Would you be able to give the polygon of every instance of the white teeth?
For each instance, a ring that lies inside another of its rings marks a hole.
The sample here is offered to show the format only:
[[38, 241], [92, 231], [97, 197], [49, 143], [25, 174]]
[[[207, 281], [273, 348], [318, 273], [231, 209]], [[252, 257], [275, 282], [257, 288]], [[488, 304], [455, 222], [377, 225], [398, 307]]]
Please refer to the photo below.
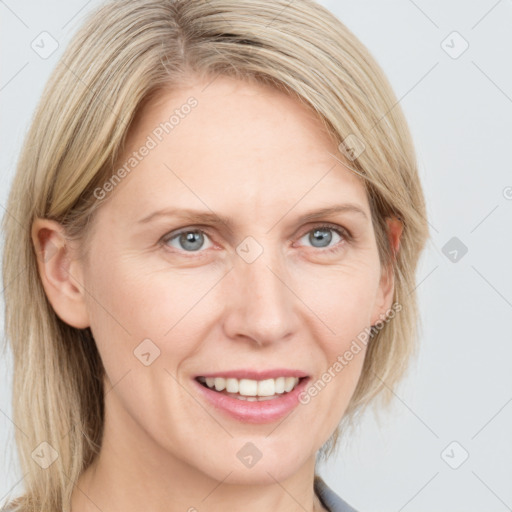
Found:
[[275, 394], [275, 379], [265, 379], [267, 380], [260, 381], [258, 382], [257, 387], [257, 392], [258, 396], [271, 396]]
[[229, 378], [227, 379], [226, 380], [226, 391], [230, 393], [238, 393], [239, 384], [238, 383], [237, 379]]
[[226, 385], [225, 379], [223, 378], [215, 378], [214, 381], [214, 386], [217, 391], [221, 391], [225, 389]]
[[[239, 394], [246, 397], [271, 397], [286, 392], [290, 392], [299, 383], [299, 378], [295, 377], [281, 377], [274, 379], [267, 379], [258, 381], [251, 379], [241, 379], [216, 377], [214, 378], [209, 377], [205, 378], [200, 377], [199, 380], [204, 383], [210, 388], [219, 391], [225, 390], [229, 393]], [[254, 400], [248, 398], [249, 402]]]
[[278, 393], [283, 393], [285, 390], [285, 377], [280, 377], [276, 379], [275, 380], [275, 392]]

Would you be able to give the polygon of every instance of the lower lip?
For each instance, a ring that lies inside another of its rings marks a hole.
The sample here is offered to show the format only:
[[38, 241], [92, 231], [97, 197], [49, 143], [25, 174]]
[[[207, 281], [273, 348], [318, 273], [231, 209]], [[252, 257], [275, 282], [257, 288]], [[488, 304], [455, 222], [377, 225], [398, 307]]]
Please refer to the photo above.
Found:
[[233, 418], [239, 421], [250, 423], [267, 423], [278, 420], [292, 411], [299, 403], [299, 396], [306, 386], [310, 378], [303, 378], [293, 390], [270, 400], [258, 401], [252, 401], [240, 400], [210, 389], [202, 385], [201, 383], [194, 379], [194, 381], [200, 392], [210, 404], [226, 413]]

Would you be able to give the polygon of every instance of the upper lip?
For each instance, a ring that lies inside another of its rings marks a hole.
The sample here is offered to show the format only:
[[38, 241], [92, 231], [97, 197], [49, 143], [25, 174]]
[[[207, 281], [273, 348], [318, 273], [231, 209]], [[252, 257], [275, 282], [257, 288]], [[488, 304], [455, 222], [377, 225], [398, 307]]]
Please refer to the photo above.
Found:
[[308, 374], [300, 370], [292, 369], [276, 368], [278, 369], [260, 370], [243, 369], [220, 371], [197, 375], [197, 377], [214, 378], [221, 377], [241, 379], [262, 380], [281, 377], [298, 377], [296, 378], [308, 377]]

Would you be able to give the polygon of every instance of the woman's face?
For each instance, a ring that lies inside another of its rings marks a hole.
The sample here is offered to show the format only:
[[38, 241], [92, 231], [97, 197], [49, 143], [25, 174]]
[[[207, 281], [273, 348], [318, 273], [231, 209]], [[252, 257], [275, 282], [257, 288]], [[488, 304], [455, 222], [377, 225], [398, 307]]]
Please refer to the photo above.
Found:
[[[303, 105], [272, 89], [218, 77], [208, 87], [203, 83], [160, 95], [148, 104], [134, 126], [119, 168], [133, 157], [126, 176], [111, 186], [94, 222], [89, 257], [80, 264], [77, 280], [83, 285], [85, 310], [106, 370], [106, 436], [117, 444], [159, 459], [170, 456], [217, 480], [231, 472], [230, 482], [262, 482], [285, 479], [311, 460], [339, 423], [358, 382], [365, 354], [364, 347], [336, 373], [332, 369], [359, 334], [380, 319], [391, 304], [392, 283], [382, 277], [369, 207], [363, 184], [335, 158], [343, 159], [317, 119]], [[331, 380], [306, 405], [297, 401], [297, 392], [261, 402], [231, 398], [218, 391], [208, 391], [195, 377], [232, 375], [266, 377], [243, 383], [240, 392], [251, 395], [255, 380], [266, 380], [259, 388], [262, 394], [280, 391], [283, 380], [270, 381], [262, 372], [277, 370], [273, 377], [303, 375], [310, 380], [298, 382], [302, 387], [311, 385], [331, 369]], [[320, 210], [349, 204], [354, 207], [309, 217]], [[198, 102], [190, 108], [182, 107], [192, 95]], [[164, 125], [174, 113], [174, 126]], [[229, 411], [220, 404], [221, 396]]]

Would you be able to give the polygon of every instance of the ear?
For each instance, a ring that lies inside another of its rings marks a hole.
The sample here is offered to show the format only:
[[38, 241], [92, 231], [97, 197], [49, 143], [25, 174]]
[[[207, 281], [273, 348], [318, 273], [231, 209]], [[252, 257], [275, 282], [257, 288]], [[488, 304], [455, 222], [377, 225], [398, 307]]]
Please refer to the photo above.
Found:
[[[378, 295], [376, 303], [376, 307], [372, 319], [372, 325], [386, 316], [386, 312], [391, 308], [394, 294], [394, 277], [392, 265], [390, 262], [387, 266], [382, 269], [381, 278], [379, 285]], [[388, 238], [392, 253], [393, 260], [395, 259], [400, 247], [400, 240], [403, 229], [403, 225], [400, 219], [395, 216], [391, 216], [386, 219], [388, 234]]]
[[63, 227], [57, 222], [52, 220], [38, 218], [33, 222], [31, 235], [37, 258], [39, 274], [47, 297], [58, 317], [66, 323], [80, 329], [90, 326], [85, 300], [85, 290], [82, 284], [82, 268], [79, 260], [75, 258], [77, 252], [65, 235]]

